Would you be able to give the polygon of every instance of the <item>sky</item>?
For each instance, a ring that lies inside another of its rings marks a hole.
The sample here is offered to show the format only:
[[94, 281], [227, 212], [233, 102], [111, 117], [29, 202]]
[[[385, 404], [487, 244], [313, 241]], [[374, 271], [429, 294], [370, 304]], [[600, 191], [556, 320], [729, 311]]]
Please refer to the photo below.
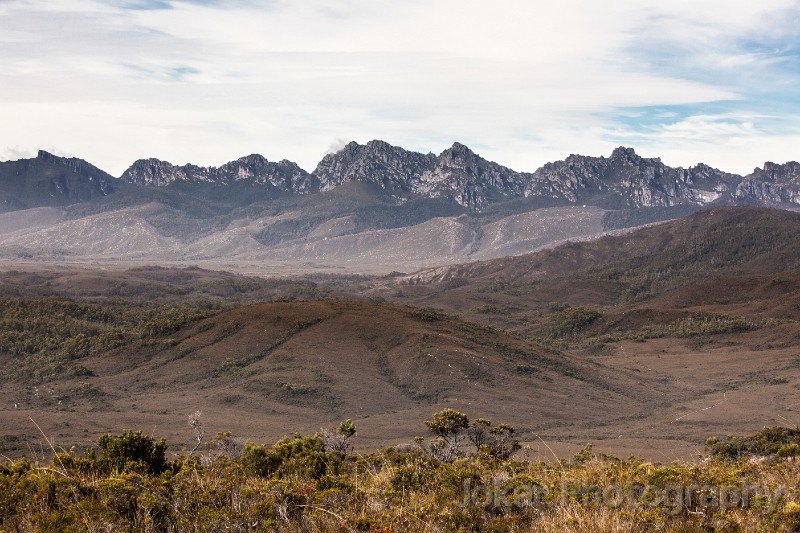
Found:
[[135, 159], [153, 157], [179, 164], [217, 165], [257, 152], [274, 161], [290, 159], [311, 172], [322, 157], [351, 141], [383, 140], [410, 150], [439, 153], [458, 140], [484, 157], [522, 172], [573, 154], [608, 156], [616, 146], [626, 146], [647, 157], [661, 157], [666, 164], [687, 167], [700, 162], [745, 175], [766, 161], [800, 160], [800, 0], [675, 0], [665, 1], [511, 0], [403, 0], [295, 0], [0, 0], [0, 161], [33, 157], [40, 148], [59, 155], [80, 157], [118, 177]]

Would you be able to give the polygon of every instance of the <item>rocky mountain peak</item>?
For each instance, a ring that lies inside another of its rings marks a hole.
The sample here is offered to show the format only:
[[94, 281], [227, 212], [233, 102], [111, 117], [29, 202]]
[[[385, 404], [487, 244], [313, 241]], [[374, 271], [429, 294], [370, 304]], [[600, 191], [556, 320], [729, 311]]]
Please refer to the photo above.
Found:
[[767, 161], [762, 168], [757, 168], [749, 175], [744, 177], [736, 187], [734, 194], [734, 198], [739, 201], [777, 206], [789, 204], [800, 205], [800, 163], [792, 161], [783, 164], [778, 164]]
[[373, 140], [364, 145], [352, 142], [336, 153], [328, 154], [321, 160], [313, 174], [319, 179], [321, 190], [326, 191], [350, 181], [360, 181], [374, 183], [390, 193], [407, 192], [415, 179], [431, 164], [432, 156], [409, 151], [379, 140]]
[[236, 160], [238, 163], [246, 165], [263, 165], [269, 162], [267, 158], [259, 154], [251, 154], [246, 156], [241, 157]]
[[367, 143], [366, 146], [370, 151], [377, 152], [391, 152], [395, 147], [384, 141], [375, 139], [377, 140], [372, 140]]
[[168, 162], [153, 158], [147, 159], [140, 159], [136, 161], [124, 172], [120, 178], [123, 181], [137, 185], [146, 186], [155, 186], [157, 187], [166, 186], [176, 181], [186, 180], [185, 173]]
[[627, 147], [621, 146], [614, 149], [610, 155], [610, 159], [614, 159], [631, 160], [641, 158], [636, 154], [635, 149]]
[[483, 159], [466, 146], [460, 143], [456, 142], [449, 148], [442, 152], [439, 157], [440, 161], [444, 162], [459, 163], [464, 163], [473, 162]]
[[55, 155], [44, 150], [38, 150], [35, 161], [46, 164], [65, 167], [78, 174], [85, 173], [89, 179], [101, 178], [106, 179], [112, 178], [108, 174], [87, 162], [81, 159], [72, 157], [63, 157]]
[[116, 181], [113, 177], [87, 162], [77, 158], [60, 157], [43, 150], [39, 150], [36, 158], [0, 163], [0, 212], [44, 206], [63, 206], [90, 201], [113, 193], [116, 188]]
[[178, 166], [154, 158], [138, 160], [126, 170], [120, 180], [142, 186], [165, 187], [175, 183], [204, 184], [215, 186], [223, 186], [237, 183], [269, 185], [282, 192], [301, 193], [316, 192], [317, 188], [309, 175], [295, 164], [285, 160], [279, 163], [272, 163], [259, 154], [251, 154], [217, 167], [202, 167], [189, 164]]
[[778, 164], [771, 162], [766, 162], [762, 169], [756, 169], [753, 174], [759, 178], [769, 180], [778, 183], [800, 183], [800, 163], [793, 161], [782, 164]]
[[493, 199], [505, 197], [509, 198], [521, 196], [529, 175], [515, 171], [485, 159], [461, 143], [456, 142], [448, 149], [442, 152], [434, 161], [434, 165], [423, 174], [413, 188], [415, 192], [429, 196], [448, 198], [465, 207], [473, 209], [482, 209]]

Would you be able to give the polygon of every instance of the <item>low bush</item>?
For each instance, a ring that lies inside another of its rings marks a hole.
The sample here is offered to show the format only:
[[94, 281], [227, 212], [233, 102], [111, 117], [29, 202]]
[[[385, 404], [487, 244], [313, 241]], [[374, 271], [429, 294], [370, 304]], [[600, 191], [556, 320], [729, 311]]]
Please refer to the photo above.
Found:
[[[798, 429], [767, 428], [750, 437], [708, 441], [715, 454], [698, 464], [675, 463], [662, 465], [597, 455], [588, 444], [571, 460], [552, 464], [512, 460], [487, 452], [493, 430], [504, 427], [480, 418], [466, 425], [463, 415], [453, 410], [434, 414], [429, 425], [439, 439], [460, 431], [478, 450], [447, 463], [431, 455], [419, 440], [405, 451], [396, 446], [366, 455], [327, 451], [320, 435], [287, 437], [271, 445], [247, 444], [237, 458], [224, 453], [205, 459], [183, 457], [171, 462], [164, 460], [165, 444], [134, 430], [99, 438], [100, 458], [92, 448], [83, 456], [62, 452], [47, 464], [21, 459], [0, 465], [0, 531], [385, 531], [425, 532], [430, 531], [794, 531], [800, 524], [800, 498], [795, 481], [800, 478], [800, 464], [796, 460]], [[753, 461], [743, 456], [748, 453], [773, 453], [774, 461]], [[353, 428], [345, 423], [342, 430], [349, 435]]]

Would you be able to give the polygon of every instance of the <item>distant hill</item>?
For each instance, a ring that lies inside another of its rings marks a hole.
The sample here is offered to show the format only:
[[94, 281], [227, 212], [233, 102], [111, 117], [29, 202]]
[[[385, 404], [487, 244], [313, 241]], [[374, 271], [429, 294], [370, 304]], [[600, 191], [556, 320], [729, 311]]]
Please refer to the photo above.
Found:
[[566, 244], [536, 253], [423, 271], [408, 277], [411, 282], [442, 281], [459, 278], [476, 282], [491, 281], [514, 283], [533, 282], [545, 278], [574, 276], [579, 271], [589, 276], [629, 282], [633, 278], [649, 278], [664, 284], [667, 278], [682, 278], [676, 281], [681, 284], [694, 277], [709, 277], [722, 274], [773, 274], [800, 268], [800, 241], [796, 237], [800, 231], [800, 213], [790, 211], [752, 207], [722, 207], [700, 211], [684, 218], [645, 228], [620, 236], [607, 236], [588, 242]]
[[[723, 207], [701, 211], [685, 218], [641, 229], [624, 235], [604, 237], [590, 242], [568, 243], [548, 250], [517, 256], [431, 269], [375, 282], [371, 292], [393, 300], [426, 305], [449, 312], [458, 312], [469, 319], [541, 337], [558, 338], [562, 320], [587, 321], [573, 332], [575, 342], [603, 336], [671, 335], [683, 328], [685, 335], [695, 335], [709, 327], [715, 331], [771, 331], [769, 342], [755, 334], [752, 344], [800, 345], [795, 321], [800, 320], [800, 243], [796, 237], [800, 228], [800, 213], [755, 207]], [[579, 308], [572, 317], [570, 308]]]

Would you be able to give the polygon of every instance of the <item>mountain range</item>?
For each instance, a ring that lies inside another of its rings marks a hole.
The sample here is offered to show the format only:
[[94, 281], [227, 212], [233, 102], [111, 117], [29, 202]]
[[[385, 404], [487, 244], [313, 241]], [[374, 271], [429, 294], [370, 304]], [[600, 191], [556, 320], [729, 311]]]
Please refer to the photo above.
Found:
[[180, 166], [156, 159], [138, 159], [117, 179], [82, 159], [58, 157], [41, 150], [36, 158], [0, 163], [0, 256], [11, 257], [179, 261], [237, 260], [241, 262], [306, 265], [310, 268], [414, 269], [441, 264], [516, 255], [567, 240], [586, 240], [606, 233], [682, 216], [703, 207], [740, 204], [800, 208], [800, 163], [766, 164], [744, 177], [699, 164], [687, 169], [666, 166], [659, 158], [642, 158], [630, 148], [616, 148], [608, 158], [573, 155], [530, 172], [519, 172], [487, 160], [458, 142], [438, 155], [414, 152], [376, 140], [363, 145], [353, 142], [323, 158], [310, 174], [291, 161], [272, 162], [256, 153], [216, 167]]

